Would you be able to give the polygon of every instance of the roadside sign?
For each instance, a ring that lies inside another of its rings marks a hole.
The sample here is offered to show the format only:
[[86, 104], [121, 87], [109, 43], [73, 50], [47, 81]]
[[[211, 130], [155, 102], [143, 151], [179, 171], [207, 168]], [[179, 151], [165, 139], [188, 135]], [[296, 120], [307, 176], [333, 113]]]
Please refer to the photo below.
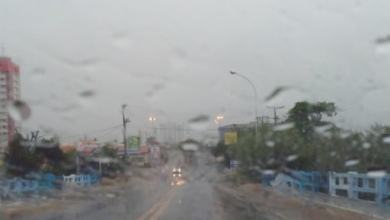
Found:
[[127, 145], [128, 149], [139, 149], [140, 147], [140, 137], [138, 136], [130, 136], [132, 137], [128, 137], [127, 141]]
[[236, 144], [237, 142], [237, 132], [226, 132], [225, 134], [225, 138], [224, 136], [225, 140], [224, 141], [225, 145], [229, 145]]
[[151, 153], [153, 156], [154, 157], [158, 157], [160, 153], [160, 147], [156, 146], [152, 146], [151, 149]]
[[239, 167], [239, 162], [235, 160], [230, 160], [230, 169], [234, 169], [238, 167]]

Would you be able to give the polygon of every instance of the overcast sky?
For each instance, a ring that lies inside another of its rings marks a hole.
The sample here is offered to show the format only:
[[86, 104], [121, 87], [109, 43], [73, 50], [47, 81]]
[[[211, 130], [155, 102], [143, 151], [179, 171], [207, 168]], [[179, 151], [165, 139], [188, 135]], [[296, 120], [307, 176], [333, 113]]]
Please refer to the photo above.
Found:
[[[1, 0], [0, 5], [0, 42], [5, 48], [5, 55], [12, 57], [13, 61], [20, 65], [22, 98], [30, 105], [33, 111], [32, 117], [24, 123], [24, 130], [35, 129], [50, 131], [64, 137], [85, 133], [103, 140], [120, 137], [120, 129], [111, 127], [121, 124], [121, 103], [143, 108], [128, 107], [125, 113], [132, 119], [128, 134], [136, 134], [139, 128], [152, 126], [148, 119], [152, 115], [157, 117], [157, 123], [183, 123], [200, 114], [206, 114], [213, 118], [217, 115], [225, 115], [222, 124], [246, 123], [254, 119], [254, 94], [250, 84], [240, 77], [230, 75], [228, 70], [234, 70], [251, 79], [257, 88], [258, 116], [272, 116], [272, 111], [265, 107], [284, 105], [284, 109], [277, 112], [282, 116], [298, 101], [333, 101], [343, 110], [335, 120], [339, 126], [360, 130], [376, 122], [390, 125], [390, 73], [390, 43], [377, 44], [376, 40], [390, 35], [390, 1], [342, 1], [208, 0], [148, 0], [144, 1], [126, 0], [99, 1], [95, 0]], [[291, 86], [291, 90], [286, 90], [269, 102], [264, 99], [278, 86]], [[217, 125], [211, 119], [207, 129], [216, 129]], [[107, 129], [101, 133], [91, 133], [103, 129]]]

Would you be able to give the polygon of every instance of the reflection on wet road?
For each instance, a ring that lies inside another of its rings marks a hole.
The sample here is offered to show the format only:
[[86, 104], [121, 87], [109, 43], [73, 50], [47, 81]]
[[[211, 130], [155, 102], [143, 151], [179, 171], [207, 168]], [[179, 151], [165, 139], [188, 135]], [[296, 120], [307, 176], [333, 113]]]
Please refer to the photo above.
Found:
[[[171, 186], [170, 182], [158, 177], [151, 168], [143, 168], [138, 171], [143, 175], [133, 177], [127, 184], [112, 191], [108, 197], [106, 193], [101, 195], [99, 192], [90, 192], [91, 196], [88, 200], [78, 200], [69, 206], [64, 207], [51, 211], [45, 210], [44, 212], [25, 215], [18, 215], [7, 218], [17, 220], [56, 220], [60, 219], [64, 220], [77, 219], [93, 220], [124, 219], [129, 220], [134, 219], [138, 220], [189, 219], [221, 219], [218, 215], [219, 206], [216, 192], [213, 185], [217, 182], [216, 168], [202, 164], [198, 166], [190, 166], [183, 168], [183, 176], [188, 179], [187, 181]], [[172, 160], [172, 163], [176, 163], [178, 159], [176, 155]]]

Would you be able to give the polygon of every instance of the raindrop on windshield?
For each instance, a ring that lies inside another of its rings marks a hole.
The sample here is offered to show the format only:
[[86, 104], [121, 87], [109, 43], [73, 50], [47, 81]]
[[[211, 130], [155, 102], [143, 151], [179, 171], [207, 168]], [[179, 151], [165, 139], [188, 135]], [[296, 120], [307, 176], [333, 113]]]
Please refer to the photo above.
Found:
[[365, 149], [369, 149], [371, 146], [371, 144], [366, 142], [367, 143], [363, 143], [363, 148]]
[[266, 143], [265, 144], [269, 147], [274, 147], [275, 146], [275, 142], [273, 141], [266, 141]]
[[386, 171], [382, 170], [377, 170], [373, 171], [370, 171], [366, 174], [370, 177], [383, 177], [387, 174]]
[[26, 120], [31, 116], [31, 110], [29, 106], [26, 103], [22, 101], [17, 100], [8, 104], [8, 112], [12, 119], [13, 119], [18, 122]]
[[315, 131], [320, 134], [323, 134], [333, 126], [330, 124], [327, 125], [315, 127]]
[[288, 161], [292, 161], [297, 159], [298, 157], [298, 155], [291, 155], [287, 157], [286, 160]]
[[86, 90], [81, 92], [80, 91], [79, 96], [86, 98], [89, 98], [94, 96], [95, 95], [95, 91], [91, 90]]
[[265, 170], [264, 169], [263, 174], [267, 175], [271, 175], [275, 174], [275, 171], [273, 170]]
[[390, 144], [390, 137], [386, 137], [384, 138], [383, 139], [383, 143]]
[[294, 123], [286, 123], [278, 125], [277, 125], [272, 129], [275, 131], [281, 131], [290, 129], [294, 127]]
[[182, 145], [182, 149], [188, 151], [196, 151], [200, 148], [199, 147], [197, 144], [193, 143], [186, 143]]
[[349, 160], [345, 162], [345, 166], [347, 167], [350, 166], [354, 166], [360, 163], [360, 160], [354, 159], [353, 160]]
[[209, 123], [209, 116], [207, 115], [199, 115], [196, 117], [192, 118], [188, 120], [188, 125], [191, 129], [198, 130], [205, 130]]

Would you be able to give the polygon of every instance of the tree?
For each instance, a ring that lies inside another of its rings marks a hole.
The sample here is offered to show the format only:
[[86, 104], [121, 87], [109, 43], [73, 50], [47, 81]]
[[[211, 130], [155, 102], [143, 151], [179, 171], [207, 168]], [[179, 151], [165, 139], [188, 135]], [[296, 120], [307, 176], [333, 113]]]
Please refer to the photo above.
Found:
[[305, 101], [303, 102], [297, 102], [293, 108], [288, 111], [288, 116], [286, 122], [294, 123], [295, 127], [299, 130], [302, 136], [307, 140], [311, 138], [314, 131], [315, 127], [327, 125], [332, 125], [333, 132], [339, 131], [335, 125], [328, 121], [323, 120], [323, 116], [332, 117], [337, 115], [337, 109], [336, 105], [332, 102], [324, 102], [310, 103]]
[[13, 140], [10, 144], [6, 153], [5, 154], [5, 160], [4, 160], [7, 165], [7, 173], [17, 176], [22, 176], [30, 172], [50, 172], [56, 174], [64, 174], [68, 166], [67, 165], [71, 162], [67, 156], [62, 152], [57, 141], [53, 139], [47, 140], [44, 139], [39, 141], [32, 152], [31, 145], [31, 141], [25, 138], [18, 134]]

